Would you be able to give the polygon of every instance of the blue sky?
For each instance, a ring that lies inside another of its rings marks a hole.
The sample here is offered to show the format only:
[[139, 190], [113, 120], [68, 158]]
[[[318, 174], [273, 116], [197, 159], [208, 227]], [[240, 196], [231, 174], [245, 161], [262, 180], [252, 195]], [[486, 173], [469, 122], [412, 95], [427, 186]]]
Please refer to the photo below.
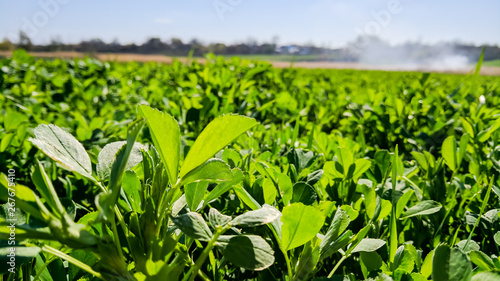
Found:
[[35, 43], [49, 43], [51, 38], [58, 38], [64, 42], [77, 42], [83, 39], [100, 38], [108, 42], [116, 39], [121, 43], [141, 43], [151, 37], [159, 37], [165, 40], [176, 37], [186, 41], [196, 38], [205, 43], [212, 42], [235, 43], [253, 39], [259, 42], [269, 42], [275, 38], [279, 44], [300, 43], [308, 43], [328, 47], [338, 47], [354, 39], [360, 32], [376, 35], [394, 44], [411, 40], [432, 43], [455, 40], [477, 44], [500, 44], [500, 0], [473, 1], [469, 0], [444, 1], [428, 0], [322, 0], [315, 1], [281, 0], [189, 0], [185, 1], [133, 0], [0, 0], [0, 38], [16, 38], [19, 30], [24, 29]]

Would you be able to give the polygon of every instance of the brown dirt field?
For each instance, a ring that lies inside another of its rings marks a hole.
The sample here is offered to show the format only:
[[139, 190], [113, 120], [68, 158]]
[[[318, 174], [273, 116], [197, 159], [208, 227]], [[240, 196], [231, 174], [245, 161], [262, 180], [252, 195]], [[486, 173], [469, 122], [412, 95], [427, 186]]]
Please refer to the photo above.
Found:
[[[156, 62], [169, 64], [176, 60], [183, 62], [188, 62], [191, 60], [195, 60], [201, 63], [205, 63], [205, 59], [201, 58], [194, 58], [190, 59], [183, 57], [177, 58], [160, 55], [128, 54], [100, 53], [93, 56], [100, 60], [107, 61], [127, 62], [131, 61], [146, 62]], [[293, 64], [293, 68], [305, 68], [312, 69], [316, 68], [325, 69], [348, 69], [371, 70], [404, 71], [408, 71], [401, 67], [395, 66], [369, 65], [357, 63], [339, 62], [297, 62]], [[84, 58], [87, 54], [76, 52], [30, 52], [30, 54], [36, 57], [51, 58], [63, 58], [67, 59], [76, 58]], [[425, 68], [411, 70], [414, 71], [436, 72], [445, 73], [468, 74], [475, 68], [471, 67], [467, 68], [452, 70], [441, 70], [425, 69]], [[481, 75], [500, 76], [500, 67], [493, 67], [483, 66], [481, 69]], [[290, 67], [290, 62], [277, 62], [269, 61], [275, 68], [285, 68]], [[12, 53], [8, 51], [0, 51], [0, 56], [7, 57], [11, 56]]]

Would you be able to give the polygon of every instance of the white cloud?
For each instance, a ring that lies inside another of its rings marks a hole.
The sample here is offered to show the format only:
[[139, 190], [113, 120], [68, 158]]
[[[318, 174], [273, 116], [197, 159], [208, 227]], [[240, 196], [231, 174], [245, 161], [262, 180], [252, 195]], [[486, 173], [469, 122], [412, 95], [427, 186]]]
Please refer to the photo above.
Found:
[[172, 19], [168, 18], [156, 18], [154, 21], [155, 23], [160, 24], [170, 24], [174, 22]]

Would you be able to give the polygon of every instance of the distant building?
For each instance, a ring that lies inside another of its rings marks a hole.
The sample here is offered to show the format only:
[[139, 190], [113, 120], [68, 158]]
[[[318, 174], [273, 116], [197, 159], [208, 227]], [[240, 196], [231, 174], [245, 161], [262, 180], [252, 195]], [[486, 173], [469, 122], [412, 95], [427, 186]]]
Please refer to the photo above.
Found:
[[283, 54], [302, 55], [306, 55], [311, 54], [311, 52], [310, 47], [305, 47], [297, 45], [287, 45], [283, 46], [280, 46], [276, 47], [276, 53]]

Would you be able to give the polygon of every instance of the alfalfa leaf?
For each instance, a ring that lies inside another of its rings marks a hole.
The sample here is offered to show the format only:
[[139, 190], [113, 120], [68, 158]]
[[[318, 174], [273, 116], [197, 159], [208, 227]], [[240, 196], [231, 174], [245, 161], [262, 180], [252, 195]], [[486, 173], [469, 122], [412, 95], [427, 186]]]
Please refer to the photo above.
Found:
[[29, 138], [30, 141], [48, 156], [56, 161], [69, 170], [76, 172], [92, 180], [95, 180], [92, 176], [92, 167], [90, 158], [83, 146], [78, 140], [70, 134], [57, 126], [52, 124], [42, 124], [34, 129], [35, 138]]

